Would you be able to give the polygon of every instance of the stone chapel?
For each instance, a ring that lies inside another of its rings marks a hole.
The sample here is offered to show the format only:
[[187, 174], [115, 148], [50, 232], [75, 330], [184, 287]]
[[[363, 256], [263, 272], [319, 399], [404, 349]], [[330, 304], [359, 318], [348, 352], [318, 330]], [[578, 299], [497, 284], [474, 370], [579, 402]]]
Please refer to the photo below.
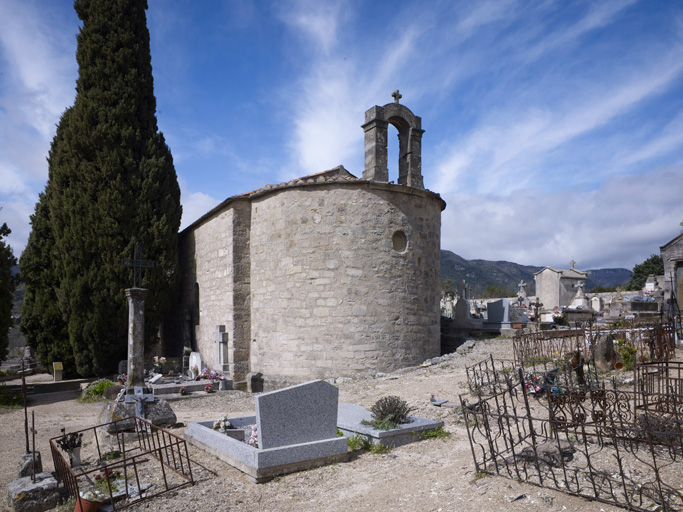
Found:
[[[394, 103], [370, 108], [365, 114], [365, 168], [360, 179], [341, 167], [230, 197], [180, 232], [179, 253], [182, 281], [173, 309], [163, 327], [165, 351], [179, 355], [185, 346], [200, 352], [206, 367], [228, 371], [235, 387], [248, 390], [256, 380], [267, 389], [290, 383], [360, 373], [389, 372], [440, 355], [440, 216], [446, 205], [439, 195], [424, 188], [421, 170], [421, 119], [398, 101], [400, 97], [396, 91]], [[389, 123], [397, 129], [399, 142], [398, 178], [390, 182], [387, 164], [387, 139]], [[218, 355], [218, 342], [224, 342], [225, 354]]]

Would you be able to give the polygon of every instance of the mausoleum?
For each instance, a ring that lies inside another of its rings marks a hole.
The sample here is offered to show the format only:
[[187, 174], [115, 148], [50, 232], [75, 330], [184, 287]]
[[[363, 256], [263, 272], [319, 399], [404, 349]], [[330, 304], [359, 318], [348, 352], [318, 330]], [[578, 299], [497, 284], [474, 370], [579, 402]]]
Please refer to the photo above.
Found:
[[577, 295], [581, 295], [588, 275], [587, 273], [574, 268], [574, 261], [572, 261], [569, 269], [560, 270], [549, 267], [546, 267], [534, 274], [535, 280], [536, 295], [545, 309], [552, 309], [556, 307], [569, 306]]
[[[237, 387], [246, 387], [257, 377], [270, 388], [285, 384], [357, 373], [387, 372], [440, 355], [440, 214], [446, 205], [439, 195], [424, 188], [421, 170], [421, 119], [397, 101], [401, 96], [395, 93], [396, 102], [370, 108], [365, 114], [365, 168], [360, 179], [341, 167], [230, 197], [183, 230], [180, 235], [179, 262], [182, 269], [182, 284], [172, 313], [163, 326], [167, 352], [179, 352], [184, 346], [200, 352], [207, 367], [225, 366]], [[398, 177], [391, 182], [387, 166], [387, 137], [389, 123], [397, 129], [399, 141]], [[225, 351], [218, 350], [222, 341]]]

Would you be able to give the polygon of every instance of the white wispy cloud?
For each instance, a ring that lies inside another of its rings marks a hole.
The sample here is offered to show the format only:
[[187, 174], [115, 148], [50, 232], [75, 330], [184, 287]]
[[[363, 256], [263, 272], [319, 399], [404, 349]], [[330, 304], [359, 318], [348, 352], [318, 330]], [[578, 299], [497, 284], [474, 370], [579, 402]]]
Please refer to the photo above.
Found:
[[683, 211], [680, 206], [680, 195], [683, 191], [683, 165], [639, 175], [621, 175], [608, 178], [599, 189], [591, 191], [565, 190], [549, 193], [539, 189], [527, 189], [504, 195], [455, 193], [443, 196], [448, 203], [442, 219], [442, 247], [451, 250], [468, 259], [500, 259], [529, 265], [567, 267], [571, 259], [576, 259], [578, 268], [585, 269], [626, 265], [628, 269], [659, 251], [659, 247], [678, 234]]

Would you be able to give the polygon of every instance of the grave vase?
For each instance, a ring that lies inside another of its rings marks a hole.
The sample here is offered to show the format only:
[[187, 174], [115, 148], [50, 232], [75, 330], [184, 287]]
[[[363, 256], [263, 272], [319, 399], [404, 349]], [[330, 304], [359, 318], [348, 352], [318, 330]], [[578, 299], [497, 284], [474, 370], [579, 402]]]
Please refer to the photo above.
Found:
[[80, 467], [81, 463], [81, 447], [77, 447], [75, 448], [74, 448], [68, 452], [70, 459], [70, 464], [72, 468]]
[[74, 512], [93, 512], [97, 511], [101, 504], [101, 502], [97, 502], [84, 499], [78, 496]]

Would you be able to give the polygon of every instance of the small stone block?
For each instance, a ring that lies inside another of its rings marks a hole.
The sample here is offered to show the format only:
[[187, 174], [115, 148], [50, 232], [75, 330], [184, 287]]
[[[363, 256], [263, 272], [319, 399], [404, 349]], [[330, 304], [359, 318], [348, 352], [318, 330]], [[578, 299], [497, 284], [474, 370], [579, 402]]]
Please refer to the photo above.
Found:
[[37, 474], [35, 483], [30, 476], [17, 479], [8, 484], [8, 492], [9, 502], [15, 512], [42, 512], [56, 507], [59, 500], [59, 493], [57, 489], [58, 483], [51, 473], [46, 472]]
[[[32, 473], [33, 461], [33, 453], [31, 452], [20, 454], [19, 470], [18, 474], [19, 478], [26, 477], [30, 477]], [[42, 461], [41, 457], [40, 452], [36, 451], [35, 454], [35, 474], [42, 473]]]

